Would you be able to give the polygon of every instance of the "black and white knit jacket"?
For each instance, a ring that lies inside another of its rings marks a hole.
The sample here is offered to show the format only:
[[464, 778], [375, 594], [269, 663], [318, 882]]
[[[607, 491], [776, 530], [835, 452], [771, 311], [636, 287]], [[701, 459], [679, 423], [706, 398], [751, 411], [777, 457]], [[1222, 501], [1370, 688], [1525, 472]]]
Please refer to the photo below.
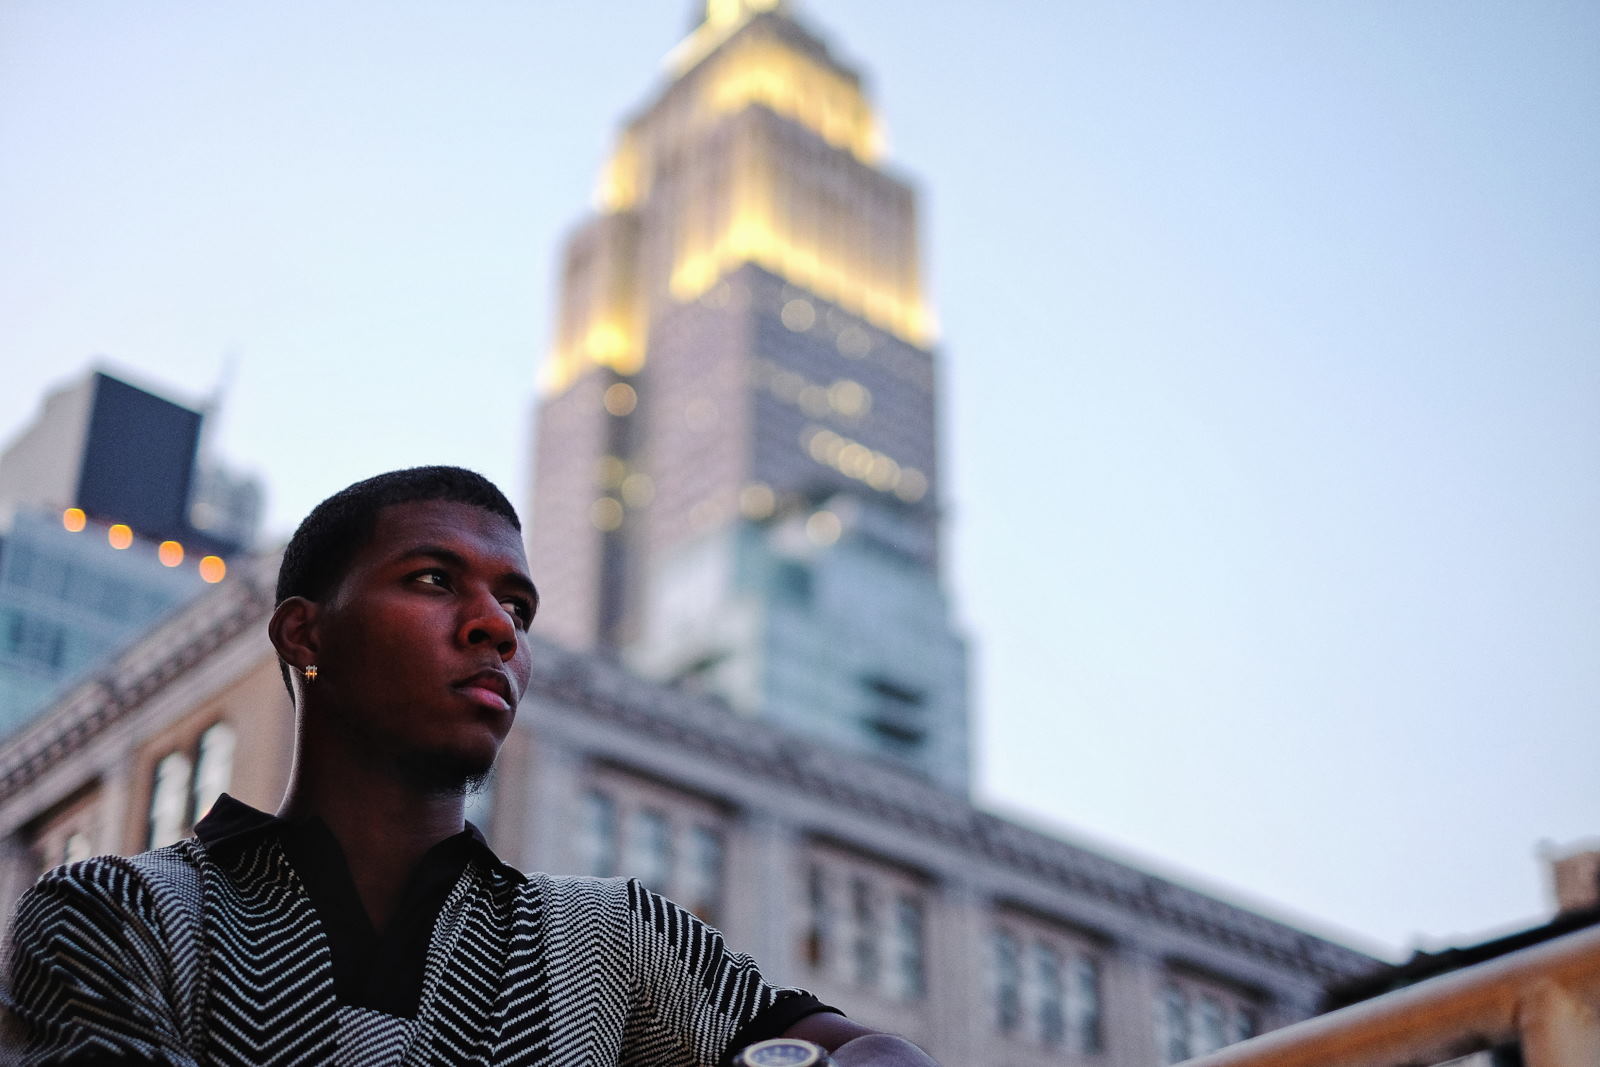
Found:
[[492, 1065], [712, 1067], [733, 1047], [776, 1034], [818, 1006], [809, 995], [768, 985], [749, 956], [728, 951], [719, 932], [632, 881], [520, 875], [508, 868], [471, 862], [450, 893], [432, 932], [418, 1018], [404, 1019], [336, 1003], [330, 947], [310, 900], [276, 840], [269, 837], [219, 862], [195, 839], [131, 858], [103, 857], [54, 869], [18, 905], [10, 948], [0, 1063], [135, 1062], [190, 1067]]

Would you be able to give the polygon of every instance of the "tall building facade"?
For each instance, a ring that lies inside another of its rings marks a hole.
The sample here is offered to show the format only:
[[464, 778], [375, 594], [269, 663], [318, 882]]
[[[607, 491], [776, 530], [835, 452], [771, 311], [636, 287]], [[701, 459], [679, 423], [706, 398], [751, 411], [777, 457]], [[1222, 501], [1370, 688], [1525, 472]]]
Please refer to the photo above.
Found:
[[959, 793], [969, 781], [966, 656], [940, 577], [940, 479], [934, 334], [921, 279], [915, 192], [882, 163], [880, 130], [860, 79], [779, 0], [715, 0], [671, 59], [669, 81], [622, 131], [602, 179], [599, 211], [576, 229], [564, 249], [556, 342], [543, 376], [536, 435], [530, 553], [548, 607], [539, 626], [570, 648], [604, 650], [651, 677], [716, 695], [734, 708], [891, 763]]
[[200, 461], [203, 414], [98, 371], [48, 396], [37, 419], [0, 453], [0, 734], [16, 727], [60, 690], [179, 603], [225, 575], [227, 559], [250, 543], [261, 507], [257, 484]]

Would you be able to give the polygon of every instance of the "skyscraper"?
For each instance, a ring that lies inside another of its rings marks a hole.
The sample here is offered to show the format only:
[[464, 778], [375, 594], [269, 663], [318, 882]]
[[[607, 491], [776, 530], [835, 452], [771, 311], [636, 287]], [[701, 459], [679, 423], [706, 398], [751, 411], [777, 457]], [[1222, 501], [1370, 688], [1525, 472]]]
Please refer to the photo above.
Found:
[[22, 723], [48, 699], [183, 600], [224, 576], [227, 557], [250, 544], [261, 505], [258, 484], [199, 461], [203, 414], [96, 371], [47, 397], [39, 417], [0, 453], [0, 735]]
[[968, 780], [965, 646], [952, 624], [940, 577], [940, 499], [933, 330], [921, 283], [915, 192], [883, 164], [880, 130], [859, 77], [779, 0], [709, 0], [703, 18], [670, 58], [670, 80], [623, 129], [602, 178], [599, 211], [576, 228], [565, 248], [555, 346], [544, 373], [537, 429], [530, 553], [547, 605], [541, 628], [572, 647], [608, 650], [647, 674], [718, 694], [737, 712], [772, 719], [853, 750], [869, 752], [959, 792]]

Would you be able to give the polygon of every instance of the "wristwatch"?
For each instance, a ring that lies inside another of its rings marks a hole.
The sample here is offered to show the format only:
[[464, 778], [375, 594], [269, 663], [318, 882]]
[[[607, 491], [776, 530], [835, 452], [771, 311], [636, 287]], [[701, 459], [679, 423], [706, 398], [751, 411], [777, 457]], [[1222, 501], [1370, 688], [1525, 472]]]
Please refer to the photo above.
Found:
[[824, 1048], [811, 1042], [793, 1038], [775, 1038], [754, 1043], [741, 1050], [731, 1061], [731, 1067], [833, 1067], [835, 1062]]

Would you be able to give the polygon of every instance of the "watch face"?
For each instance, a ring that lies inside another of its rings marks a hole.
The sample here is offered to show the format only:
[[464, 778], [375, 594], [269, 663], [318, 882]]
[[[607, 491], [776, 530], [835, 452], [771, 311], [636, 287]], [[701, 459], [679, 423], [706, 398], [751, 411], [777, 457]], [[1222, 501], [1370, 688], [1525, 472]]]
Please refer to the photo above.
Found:
[[823, 1049], [809, 1042], [795, 1039], [779, 1038], [756, 1043], [745, 1048], [742, 1053], [742, 1062], [750, 1067], [808, 1067], [822, 1063]]

